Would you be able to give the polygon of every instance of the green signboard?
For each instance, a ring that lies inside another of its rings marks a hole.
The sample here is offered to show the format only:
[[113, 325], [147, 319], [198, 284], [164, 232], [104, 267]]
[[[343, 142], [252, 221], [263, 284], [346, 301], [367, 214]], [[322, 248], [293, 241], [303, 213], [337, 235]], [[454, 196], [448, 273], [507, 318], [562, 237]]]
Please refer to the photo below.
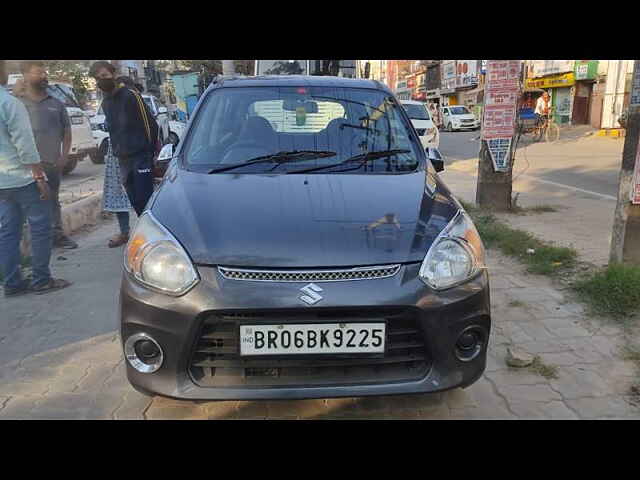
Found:
[[598, 67], [598, 60], [576, 60], [574, 70], [576, 80], [592, 80], [597, 77]]

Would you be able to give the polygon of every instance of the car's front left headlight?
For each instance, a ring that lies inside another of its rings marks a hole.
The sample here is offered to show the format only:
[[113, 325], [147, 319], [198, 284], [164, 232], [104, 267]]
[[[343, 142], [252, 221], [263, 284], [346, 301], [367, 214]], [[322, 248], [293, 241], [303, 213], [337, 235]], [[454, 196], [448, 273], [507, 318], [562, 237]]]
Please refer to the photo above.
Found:
[[419, 274], [421, 280], [434, 289], [439, 290], [447, 289], [465, 282], [473, 277], [481, 270], [485, 268], [485, 250], [479, 235], [472, 221], [464, 211], [460, 210], [434, 241], [423, 261]]
[[125, 255], [125, 270], [139, 282], [145, 286], [163, 293], [174, 296], [179, 296], [184, 294], [197, 284], [199, 277], [187, 253], [177, 240], [147, 211], [141, 216], [127, 245]]

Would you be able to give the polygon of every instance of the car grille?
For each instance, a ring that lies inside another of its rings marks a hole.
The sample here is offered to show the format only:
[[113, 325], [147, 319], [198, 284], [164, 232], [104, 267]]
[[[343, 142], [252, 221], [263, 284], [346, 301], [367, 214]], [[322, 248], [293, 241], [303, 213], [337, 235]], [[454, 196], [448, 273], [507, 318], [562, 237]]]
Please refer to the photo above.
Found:
[[424, 136], [426, 132], [426, 129], [416, 129], [416, 130], [418, 134], [418, 136]]
[[464, 123], [468, 123], [466, 124], [473, 123], [474, 123], [474, 120], [463, 120], [460, 122]]
[[315, 270], [299, 271], [277, 270], [255, 270], [237, 269], [222, 267], [218, 267], [221, 274], [225, 279], [256, 281], [287, 282], [313, 282], [344, 281], [374, 279], [391, 277], [397, 274], [401, 265], [389, 265], [387, 266], [381, 266], [335, 270]]
[[[190, 375], [199, 386], [208, 387], [323, 386], [385, 383], [416, 380], [422, 378], [428, 373], [431, 363], [425, 347], [424, 337], [417, 321], [417, 310], [410, 308], [380, 308], [373, 310], [315, 309], [311, 311], [228, 313], [216, 313], [208, 315], [204, 318], [190, 361]], [[271, 355], [267, 357], [241, 358], [239, 348], [239, 326], [245, 324], [325, 323], [386, 321], [386, 353], [379, 354]]]

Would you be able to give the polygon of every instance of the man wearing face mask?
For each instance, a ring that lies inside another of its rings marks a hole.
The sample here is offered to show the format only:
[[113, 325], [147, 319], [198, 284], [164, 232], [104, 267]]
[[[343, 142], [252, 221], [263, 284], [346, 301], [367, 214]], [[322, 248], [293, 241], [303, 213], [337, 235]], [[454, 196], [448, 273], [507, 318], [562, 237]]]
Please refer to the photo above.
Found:
[[153, 192], [153, 159], [157, 150], [158, 128], [156, 120], [148, 109], [139, 93], [121, 83], [116, 82], [116, 68], [107, 61], [98, 61], [93, 64], [90, 70], [90, 75], [96, 80], [98, 87], [106, 94], [102, 104], [105, 115], [113, 153], [119, 160], [121, 177], [131, 204], [138, 215], [142, 213]]
[[54, 246], [67, 249], [75, 249], [79, 245], [64, 234], [61, 219], [61, 207], [59, 201], [59, 192], [62, 175], [62, 170], [67, 161], [72, 139], [71, 126], [68, 114], [65, 105], [60, 101], [47, 93], [48, 77], [44, 64], [39, 61], [26, 61], [21, 63], [21, 70], [24, 81], [24, 87], [20, 93], [15, 92], [27, 109], [38, 149], [51, 191], [51, 200], [53, 224]]

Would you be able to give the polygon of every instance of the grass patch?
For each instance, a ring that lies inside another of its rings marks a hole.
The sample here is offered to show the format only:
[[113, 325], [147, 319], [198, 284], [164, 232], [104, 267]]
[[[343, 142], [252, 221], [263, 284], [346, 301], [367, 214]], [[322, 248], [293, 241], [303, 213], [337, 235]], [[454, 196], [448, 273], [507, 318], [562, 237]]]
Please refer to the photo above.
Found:
[[[491, 248], [497, 248], [507, 255], [514, 256], [527, 265], [527, 270], [532, 273], [550, 275], [567, 268], [575, 266], [577, 259], [577, 253], [573, 248], [563, 247], [557, 247], [538, 239], [528, 232], [513, 228], [498, 220], [494, 215], [482, 211], [463, 202], [464, 207], [472, 218], [486, 247]], [[532, 249], [535, 253], [526, 253]]]
[[544, 364], [541, 360], [539, 356], [535, 356], [533, 363], [529, 366], [529, 370], [542, 376], [548, 379], [557, 379], [558, 377], [557, 371], [558, 369], [556, 366]]
[[613, 264], [604, 269], [596, 272], [585, 278], [575, 281], [573, 287], [583, 301], [588, 304], [595, 313], [610, 316], [617, 319], [622, 319], [631, 317], [640, 313], [640, 267], [617, 264]]
[[625, 360], [629, 360], [638, 363], [640, 367], [640, 349], [628, 346], [624, 348], [623, 359]]
[[510, 307], [519, 308], [517, 307], [525, 308], [527, 304], [519, 300], [513, 300], [508, 303], [508, 306]]
[[559, 210], [555, 207], [550, 205], [539, 205], [531, 207], [523, 207], [515, 206], [510, 212], [520, 215], [537, 214], [555, 212]]

